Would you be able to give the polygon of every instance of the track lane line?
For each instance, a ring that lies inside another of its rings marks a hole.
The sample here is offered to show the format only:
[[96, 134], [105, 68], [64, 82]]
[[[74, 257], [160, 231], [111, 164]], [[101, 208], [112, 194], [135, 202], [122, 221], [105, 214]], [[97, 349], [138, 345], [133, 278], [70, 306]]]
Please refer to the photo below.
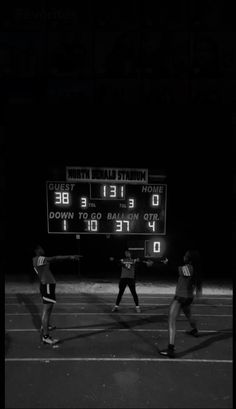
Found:
[[[81, 315], [79, 316], [86, 315], [101, 315], [106, 316], [110, 313], [109, 312], [105, 313], [97, 312], [91, 313], [93, 312], [83, 312], [77, 311], [79, 312], [69, 312], [61, 313], [53, 312], [54, 317], [56, 315]], [[119, 314], [123, 316], [134, 316], [132, 315], [139, 316], [162, 316], [166, 314], [150, 313], [136, 313], [138, 312], [132, 313], [128, 313], [117, 312], [111, 314], [116, 314], [116, 316], [119, 316]], [[192, 316], [221, 317], [232, 317], [232, 314], [192, 314]], [[27, 316], [40, 315], [40, 313], [5, 313], [5, 316]], [[184, 314], [180, 314], [180, 316], [184, 316]]]
[[[97, 328], [56, 328], [56, 331], [102, 331], [102, 330], [106, 331], [110, 331], [137, 332], [168, 332], [168, 329], [138, 329], [118, 328], [100, 327], [102, 328], [95, 327]], [[37, 332], [40, 330], [31, 328], [29, 329], [6, 329], [7, 332]], [[201, 334], [201, 332], [212, 334], [213, 333], [232, 333], [232, 331], [226, 330], [199, 330], [199, 334]], [[186, 332], [186, 330], [176, 330], [176, 332]]]
[[[67, 305], [67, 306], [86, 305], [96, 305], [109, 306], [115, 304], [113, 303], [105, 304], [101, 302], [99, 303], [85, 303], [87, 302], [73, 303], [68, 302], [63, 303], [59, 301], [58, 300], [58, 305], [62, 306]], [[234, 305], [230, 304], [217, 304], [219, 305], [211, 304], [201, 304], [195, 303], [197, 304], [192, 304], [192, 307], [231, 307]], [[28, 306], [32, 305], [37, 306], [42, 306], [42, 303], [5, 303], [5, 306]], [[140, 304], [144, 307], [145, 306], [158, 306], [169, 307], [169, 302], [168, 304], [148, 303], [144, 303]], [[132, 306], [135, 304], [131, 303], [123, 303], [122, 306]]]
[[122, 361], [145, 362], [179, 362], [184, 363], [189, 362], [194, 363], [192, 362], [201, 363], [233, 363], [233, 360], [229, 360], [207, 359], [184, 359], [172, 358], [174, 359], [166, 358], [117, 358], [113, 357], [109, 358], [102, 357], [94, 358], [89, 357], [85, 358], [77, 358], [79, 357], [71, 358], [60, 358], [50, 357], [48, 358], [5, 358], [5, 362], [48, 362], [52, 361], [56, 362], [77, 361], [86, 361], [84, 362], [93, 361], [109, 361], [113, 362], [118, 361], [116, 362]]

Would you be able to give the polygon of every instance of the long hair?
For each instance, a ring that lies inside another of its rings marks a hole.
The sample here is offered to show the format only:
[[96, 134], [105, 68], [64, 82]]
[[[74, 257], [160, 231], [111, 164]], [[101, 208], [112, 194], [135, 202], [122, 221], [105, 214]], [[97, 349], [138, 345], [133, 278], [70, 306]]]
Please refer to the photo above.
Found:
[[188, 260], [188, 262], [189, 262], [194, 266], [200, 265], [201, 261], [201, 259], [200, 254], [198, 250], [187, 250], [186, 255], [186, 256]]
[[193, 267], [193, 281], [197, 289], [200, 290], [202, 289], [202, 272], [201, 257], [199, 251], [194, 249], [193, 249], [186, 251], [186, 256], [187, 260]]

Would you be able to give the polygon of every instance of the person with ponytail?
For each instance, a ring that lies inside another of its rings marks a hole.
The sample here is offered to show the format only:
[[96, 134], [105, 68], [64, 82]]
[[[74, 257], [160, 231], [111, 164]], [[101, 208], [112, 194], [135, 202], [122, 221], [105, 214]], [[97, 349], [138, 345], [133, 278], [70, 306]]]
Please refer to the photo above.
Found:
[[191, 305], [193, 302], [195, 294], [198, 299], [202, 294], [202, 276], [200, 256], [199, 252], [196, 250], [187, 250], [183, 258], [184, 264], [178, 267], [178, 278], [175, 295], [170, 305], [169, 310], [168, 322], [169, 330], [169, 343], [167, 348], [158, 352], [162, 355], [172, 358], [175, 358], [175, 345], [176, 325], [176, 321], [182, 309], [191, 327], [191, 331], [186, 331], [187, 334], [197, 337], [199, 335], [196, 322], [192, 316], [191, 309]]

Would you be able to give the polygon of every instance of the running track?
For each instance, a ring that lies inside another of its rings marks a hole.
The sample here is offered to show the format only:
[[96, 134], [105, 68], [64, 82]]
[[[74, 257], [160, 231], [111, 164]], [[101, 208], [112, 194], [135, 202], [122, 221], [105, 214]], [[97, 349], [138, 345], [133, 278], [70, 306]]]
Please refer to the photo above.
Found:
[[116, 296], [111, 294], [59, 294], [53, 312], [53, 323], [58, 326], [53, 335], [61, 340], [57, 347], [41, 345], [39, 334], [41, 307], [41, 300], [37, 294], [23, 294], [5, 295], [5, 324], [6, 328], [5, 345], [6, 354], [5, 365], [5, 408], [168, 408], [232, 408], [232, 296], [204, 296], [200, 302], [193, 305], [193, 312], [199, 324], [200, 338], [194, 338], [186, 335], [184, 331], [189, 328], [184, 316], [180, 316], [177, 322], [176, 347], [176, 359], [169, 359], [159, 355], [157, 350], [167, 346], [167, 322], [168, 306], [173, 296], [161, 295], [139, 295], [142, 313], [136, 313], [131, 295], [126, 291], [121, 302], [119, 313], [110, 313]]

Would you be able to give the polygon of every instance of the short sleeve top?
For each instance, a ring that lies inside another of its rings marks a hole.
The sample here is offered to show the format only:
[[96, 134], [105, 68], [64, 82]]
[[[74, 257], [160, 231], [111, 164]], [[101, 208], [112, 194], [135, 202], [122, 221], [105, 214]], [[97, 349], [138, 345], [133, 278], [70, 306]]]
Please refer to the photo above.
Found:
[[186, 264], [178, 267], [178, 271], [179, 275], [175, 294], [178, 296], [187, 298], [191, 298], [193, 297], [194, 289], [195, 288], [193, 276], [194, 274], [194, 270], [192, 265], [190, 264]]
[[44, 284], [54, 284], [57, 282], [56, 281], [50, 269], [50, 264], [46, 257], [42, 256], [37, 256], [33, 258], [33, 266], [35, 271], [38, 276], [41, 283]]

